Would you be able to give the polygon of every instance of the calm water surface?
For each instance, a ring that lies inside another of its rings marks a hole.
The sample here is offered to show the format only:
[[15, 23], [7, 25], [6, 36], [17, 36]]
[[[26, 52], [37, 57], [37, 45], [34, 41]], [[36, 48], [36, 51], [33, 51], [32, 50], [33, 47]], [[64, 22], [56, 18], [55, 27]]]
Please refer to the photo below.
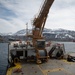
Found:
[[66, 52], [66, 53], [71, 52], [75, 52], [75, 42], [57, 42], [63, 44], [64, 44]]
[[0, 75], [5, 75], [8, 63], [7, 58], [8, 60], [8, 43], [0, 43]]

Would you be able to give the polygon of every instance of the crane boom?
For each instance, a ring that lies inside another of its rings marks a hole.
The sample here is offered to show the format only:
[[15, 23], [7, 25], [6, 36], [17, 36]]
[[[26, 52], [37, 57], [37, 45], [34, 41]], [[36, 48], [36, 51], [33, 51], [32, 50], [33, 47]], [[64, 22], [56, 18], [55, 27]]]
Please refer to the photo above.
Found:
[[38, 16], [35, 18], [34, 18], [33, 22], [33, 26], [35, 26], [35, 28], [39, 28], [41, 33], [42, 33], [46, 20], [49, 12], [49, 10], [54, 0], [45, 0], [43, 5]]
[[33, 45], [35, 45], [35, 41], [38, 39], [39, 39], [43, 38], [42, 33], [43, 30], [45, 25], [46, 21], [49, 11], [49, 10], [51, 6], [54, 1], [55, 0], [45, 0], [43, 5], [40, 11], [38, 16], [35, 18], [34, 17], [33, 24], [34, 28], [32, 32], [33, 40]]
[[38, 63], [40, 62], [37, 60], [43, 59], [41, 60], [45, 59], [47, 62], [48, 58], [48, 56], [47, 52], [45, 48], [45, 41], [43, 35], [42, 37], [42, 32], [44, 28], [46, 21], [49, 11], [50, 8], [54, 0], [45, 0], [43, 5], [40, 11], [38, 16], [34, 18], [33, 23], [34, 29], [33, 27], [32, 33], [32, 37], [33, 45], [36, 51], [36, 55], [37, 63]]

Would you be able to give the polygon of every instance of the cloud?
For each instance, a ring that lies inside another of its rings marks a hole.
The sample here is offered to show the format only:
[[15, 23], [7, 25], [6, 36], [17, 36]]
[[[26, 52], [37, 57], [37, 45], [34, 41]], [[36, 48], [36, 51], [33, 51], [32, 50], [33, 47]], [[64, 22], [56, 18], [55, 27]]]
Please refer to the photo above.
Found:
[[[1, 0], [0, 3], [0, 11], [1, 9], [2, 13], [0, 13], [0, 18], [6, 20], [10, 23], [12, 23], [15, 28], [16, 29], [17, 27], [17, 30], [24, 29], [25, 29], [25, 25], [28, 21], [29, 25], [29, 28], [31, 28], [31, 23], [30, 25], [32, 18], [33, 20], [34, 16], [38, 11], [39, 10], [38, 5], [40, 8], [40, 2], [41, 4], [40, 0], [39, 1], [31, 0], [27, 1], [29, 0], [21, 0], [23, 1], [19, 0], [15, 0], [17, 1], [11, 0]], [[37, 6], [35, 7], [33, 9], [33, 6]], [[36, 10], [37, 8], [38, 10]], [[0, 28], [1, 28], [1, 27], [0, 26]], [[9, 30], [9, 27], [8, 28]], [[16, 31], [16, 30], [15, 30], [15, 31]]]
[[1, 10], [0, 14], [0, 18], [6, 19], [10, 19], [10, 17], [17, 17], [15, 13], [11, 10], [7, 8], [2, 4], [0, 2], [0, 12]]
[[18, 28], [18, 30], [25, 28], [24, 29], [26, 28], [25, 23], [21, 20], [17, 18], [12, 18], [11, 22], [10, 20], [11, 25], [12, 23], [14, 27], [17, 28]]
[[[23, 19], [23, 18], [30, 17], [28, 18], [34, 17], [31, 15], [35, 15], [37, 13], [40, 6], [40, 4], [41, 2], [33, 0], [15, 0], [17, 1], [9, 0], [4, 0], [0, 2], [5, 6], [5, 7], [13, 12], [19, 17]], [[36, 9], [37, 9], [37, 10], [36, 11]]]
[[[18, 31], [19, 30], [27, 28], [26, 27], [24, 22], [20, 20], [15, 18], [16, 19], [12, 18], [13, 19], [9, 21], [2, 19], [0, 19], [0, 33], [4, 33], [8, 32], [6, 33], [12, 32], [13, 32], [13, 33]], [[14, 21], [15, 21], [15, 22], [14, 23]]]
[[[42, 4], [44, 0], [0, 0], [0, 12], [1, 10], [0, 15], [0, 32], [4, 32], [4, 30], [6, 30], [5, 32], [15, 32], [19, 30], [27, 28], [25, 26], [25, 24], [28, 22], [29, 25], [28, 25], [30, 29], [32, 25], [31, 24], [32, 21], [36, 15], [38, 15], [39, 12], [42, 6]], [[51, 8], [50, 7], [50, 12], [49, 12], [45, 27], [48, 28], [54, 29], [59, 28], [61, 28], [73, 30], [75, 29], [75, 20], [74, 22], [75, 18], [75, 9], [74, 11], [75, 7], [75, 0], [54, 0], [54, 2]], [[7, 30], [6, 28], [7, 26]]]
[[[75, 30], [75, 20], [74, 22], [75, 18], [75, 9], [74, 11], [75, 6], [74, 3], [75, 5], [75, 0], [70, 1], [72, 0], [55, 0], [54, 4], [52, 5], [51, 10], [49, 13], [47, 21], [45, 27], [48, 28], [46, 27], [54, 29], [58, 28], [62, 28], [71, 30]], [[73, 4], [73, 5], [72, 6], [72, 4]], [[49, 25], [49, 26], [48, 27], [48, 25]]]
[[11, 32], [15, 30], [16, 29], [13, 25], [13, 23], [12, 25], [9, 21], [2, 19], [0, 19], [0, 33], [8, 33], [10, 31]]

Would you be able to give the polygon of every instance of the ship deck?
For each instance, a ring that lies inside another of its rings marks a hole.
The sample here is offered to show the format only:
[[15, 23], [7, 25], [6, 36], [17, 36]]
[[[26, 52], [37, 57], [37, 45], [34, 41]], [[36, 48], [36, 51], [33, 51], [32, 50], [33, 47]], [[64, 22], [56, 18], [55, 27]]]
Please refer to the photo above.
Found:
[[[49, 59], [48, 62], [43, 63], [41, 64], [37, 64], [33, 62], [25, 62], [25, 60], [21, 61], [21, 62], [16, 64], [16, 66], [14, 67], [9, 68], [7, 72], [7, 75], [75, 75], [75, 63], [73, 62], [69, 62], [65, 60], [51, 59]], [[19, 71], [16, 70], [20, 69], [19, 70]]]
[[[6, 75], [75, 75], [75, 62], [68, 62], [67, 60], [61, 59], [62, 60], [56, 59], [49, 59], [48, 62], [47, 62], [40, 64], [36, 64], [36, 62], [32, 61], [28, 60], [30, 61], [27, 61], [24, 59], [22, 60], [14, 65], [16, 65], [16, 66], [8, 68], [7, 73]], [[23, 51], [23, 49], [20, 49], [20, 47], [16, 49], [13, 49], [13, 45], [12, 48], [10, 45], [9, 54], [10, 57], [10, 51], [14, 51], [12, 50], [16, 51], [14, 50], [18, 51], [16, 50], [20, 51]], [[29, 54], [30, 55], [35, 52], [31, 50], [33, 48], [29, 47], [31, 48], [28, 48]], [[49, 51], [51, 47], [50, 45], [50, 47], [46, 47], [47, 51], [49, 52]], [[25, 52], [25, 49], [24, 50]]]

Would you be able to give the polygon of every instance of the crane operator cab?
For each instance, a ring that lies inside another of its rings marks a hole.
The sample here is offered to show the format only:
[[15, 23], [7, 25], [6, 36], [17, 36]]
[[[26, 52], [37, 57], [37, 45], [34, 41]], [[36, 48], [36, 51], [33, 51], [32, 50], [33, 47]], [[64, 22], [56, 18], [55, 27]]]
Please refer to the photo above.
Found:
[[36, 51], [37, 63], [41, 63], [48, 60], [48, 57], [47, 52], [45, 48], [45, 40], [43, 39], [38, 39], [36, 42]]
[[45, 40], [41, 39], [39, 40], [37, 40], [37, 48], [45, 48]]

